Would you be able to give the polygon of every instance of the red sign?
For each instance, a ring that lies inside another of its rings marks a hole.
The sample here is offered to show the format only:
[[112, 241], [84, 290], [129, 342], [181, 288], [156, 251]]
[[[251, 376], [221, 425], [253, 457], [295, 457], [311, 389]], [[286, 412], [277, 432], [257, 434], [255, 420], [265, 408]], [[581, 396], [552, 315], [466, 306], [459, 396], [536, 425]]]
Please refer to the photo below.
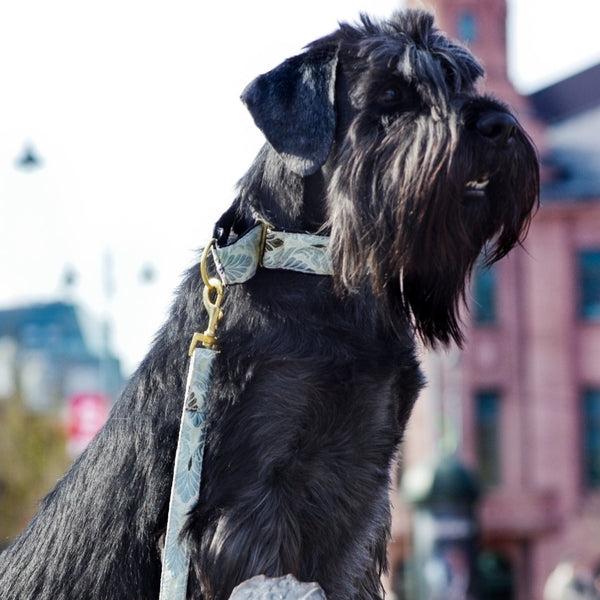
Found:
[[110, 408], [110, 402], [105, 396], [99, 393], [80, 393], [69, 397], [67, 404], [67, 448], [71, 455], [76, 456], [82, 452], [106, 422]]

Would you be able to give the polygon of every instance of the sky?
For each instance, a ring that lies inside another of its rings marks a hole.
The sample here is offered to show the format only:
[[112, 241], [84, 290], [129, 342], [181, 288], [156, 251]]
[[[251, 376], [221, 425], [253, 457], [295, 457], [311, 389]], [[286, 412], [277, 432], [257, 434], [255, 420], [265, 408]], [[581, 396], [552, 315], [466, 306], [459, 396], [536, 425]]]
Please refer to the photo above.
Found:
[[[306, 43], [335, 29], [338, 20], [355, 20], [360, 11], [385, 16], [398, 7], [398, 0], [331, 0], [216, 2], [193, 0], [3, 0], [0, 9], [0, 308], [31, 302], [69, 300], [79, 303], [89, 315], [111, 322], [113, 348], [123, 360], [127, 374], [141, 360], [166, 315], [182, 273], [195, 262], [197, 249], [209, 238], [214, 222], [232, 201], [235, 187], [263, 141], [238, 97], [252, 78], [300, 51]], [[600, 61], [599, 0], [570, 0], [567, 4], [545, 0], [509, 0], [509, 73], [516, 87], [527, 93]], [[42, 161], [39, 169], [18, 169], [18, 159], [30, 145]], [[154, 279], [140, 277], [150, 266]], [[65, 273], [76, 275], [67, 286]]]

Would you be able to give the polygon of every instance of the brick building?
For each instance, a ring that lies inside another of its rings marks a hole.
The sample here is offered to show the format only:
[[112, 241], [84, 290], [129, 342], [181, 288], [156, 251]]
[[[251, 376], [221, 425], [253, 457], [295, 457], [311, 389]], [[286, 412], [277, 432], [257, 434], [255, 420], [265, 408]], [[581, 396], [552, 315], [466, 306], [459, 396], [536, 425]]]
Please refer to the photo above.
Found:
[[[482, 550], [498, 559], [513, 582], [511, 600], [542, 600], [544, 584], [557, 563], [567, 558], [585, 573], [600, 569], [600, 64], [525, 98], [517, 93], [508, 80], [506, 68], [506, 0], [439, 0], [430, 2], [442, 30], [466, 43], [485, 65], [488, 76], [483, 86], [510, 104], [533, 137], [543, 161], [542, 204], [523, 249], [518, 249], [489, 271], [476, 273], [465, 350], [423, 356], [430, 385], [419, 401], [407, 433], [404, 454], [404, 468], [452, 449], [479, 474], [485, 492], [479, 508]], [[390, 556], [397, 573], [410, 553], [410, 512], [399, 497], [394, 498], [396, 507]]]

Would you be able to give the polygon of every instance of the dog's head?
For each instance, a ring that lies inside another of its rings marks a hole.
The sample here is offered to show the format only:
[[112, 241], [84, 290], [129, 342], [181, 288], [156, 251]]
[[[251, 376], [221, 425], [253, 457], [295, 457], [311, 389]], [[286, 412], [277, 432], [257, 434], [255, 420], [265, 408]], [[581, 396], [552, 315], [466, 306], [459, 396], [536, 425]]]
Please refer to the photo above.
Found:
[[309, 45], [304, 54], [290, 59], [251, 82], [242, 97], [271, 146], [289, 170], [304, 178], [319, 171], [327, 183], [327, 228], [331, 231], [336, 287], [347, 294], [370, 288], [386, 311], [401, 311], [411, 315], [417, 331], [427, 343], [461, 341], [459, 312], [470, 273], [482, 250], [491, 265], [522, 240], [539, 199], [539, 171], [535, 149], [509, 110], [494, 99], [480, 95], [474, 87], [484, 71], [470, 53], [435, 30], [431, 14], [411, 10], [379, 23], [363, 16], [360, 25], [342, 24], [336, 32]]

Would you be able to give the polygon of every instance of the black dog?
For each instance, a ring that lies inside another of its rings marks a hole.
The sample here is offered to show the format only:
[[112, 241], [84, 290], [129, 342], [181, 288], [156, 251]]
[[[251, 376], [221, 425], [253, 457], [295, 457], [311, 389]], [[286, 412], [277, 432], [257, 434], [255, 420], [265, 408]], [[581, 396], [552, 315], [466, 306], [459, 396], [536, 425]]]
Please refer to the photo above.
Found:
[[[187, 597], [206, 600], [226, 600], [236, 584], [259, 573], [275, 576], [291, 573], [302, 581], [319, 581], [329, 600], [380, 598], [390, 517], [388, 501], [389, 472], [422, 379], [415, 355], [415, 334], [430, 345], [461, 342], [459, 311], [471, 269], [484, 249], [489, 263], [501, 258], [522, 239], [537, 203], [539, 182], [535, 150], [511, 113], [495, 100], [479, 95], [474, 87], [483, 70], [469, 52], [434, 30], [431, 15], [407, 11], [379, 24], [364, 17], [358, 26], [345, 25], [250, 84], [242, 97], [268, 141], [241, 182], [237, 199], [219, 223], [217, 245], [233, 241], [263, 218], [277, 230], [329, 234], [333, 277], [261, 268], [249, 282], [227, 287], [208, 405], [208, 431], [201, 495], [184, 528], [193, 552]], [[190, 338], [206, 326], [199, 271], [195, 268], [184, 279], [169, 319], [97, 438], [46, 499], [30, 526], [0, 557], [0, 587], [2, 599], [157, 599], [161, 564], [159, 541], [164, 532]]]

